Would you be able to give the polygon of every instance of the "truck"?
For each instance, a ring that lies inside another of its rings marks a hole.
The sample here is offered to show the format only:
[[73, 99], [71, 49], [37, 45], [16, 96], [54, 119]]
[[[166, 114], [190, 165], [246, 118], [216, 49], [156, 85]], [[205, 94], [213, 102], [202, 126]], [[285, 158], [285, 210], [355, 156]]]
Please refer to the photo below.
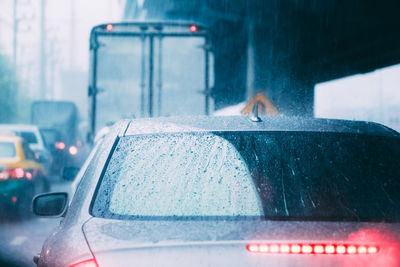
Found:
[[127, 22], [103, 24], [94, 27], [91, 32], [90, 39], [90, 59], [88, 95], [89, 99], [89, 129], [88, 140], [93, 140], [99, 131], [118, 120], [126, 117], [133, 118], [180, 115], [194, 115], [209, 114], [213, 107], [211, 95], [211, 89], [213, 81], [213, 53], [211, 47], [209, 30], [203, 25], [192, 22], [167, 22]]

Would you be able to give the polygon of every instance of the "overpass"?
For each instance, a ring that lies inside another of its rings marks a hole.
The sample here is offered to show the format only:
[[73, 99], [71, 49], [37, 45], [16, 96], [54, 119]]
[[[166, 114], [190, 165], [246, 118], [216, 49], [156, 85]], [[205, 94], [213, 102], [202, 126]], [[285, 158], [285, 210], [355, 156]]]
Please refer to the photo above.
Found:
[[396, 0], [258, 0], [145, 0], [141, 7], [136, 0], [126, 0], [125, 19], [129, 20], [136, 19], [144, 14], [147, 20], [192, 20], [208, 25], [211, 30], [211, 38], [215, 60], [214, 70], [215, 80], [211, 93], [217, 109], [240, 102], [250, 95], [260, 91], [264, 92], [284, 114], [300, 114], [313, 116], [314, 84], [359, 73], [363, 73], [387, 66], [400, 63], [400, 21], [398, 17], [400, 10], [400, 1]]

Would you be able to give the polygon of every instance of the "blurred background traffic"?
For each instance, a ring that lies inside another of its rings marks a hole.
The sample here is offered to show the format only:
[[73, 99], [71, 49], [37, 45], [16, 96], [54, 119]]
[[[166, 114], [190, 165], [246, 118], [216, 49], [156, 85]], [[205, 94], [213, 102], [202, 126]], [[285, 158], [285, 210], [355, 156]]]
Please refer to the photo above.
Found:
[[90, 149], [86, 139], [88, 115], [87, 98], [89, 58], [89, 32], [94, 25], [104, 22], [121, 20], [123, 13], [124, 1], [91, 0], [87, 1], [68, 0], [56, 1], [20, 0], [1, 0], [0, 5], [0, 222], [1, 249], [0, 266], [33, 266], [32, 256], [39, 251], [46, 236], [60, 221], [34, 218], [29, 205], [34, 194], [50, 191], [71, 191], [71, 185], [74, 175], [85, 159]]
[[[87, 77], [89, 56], [88, 41], [91, 27], [100, 22], [120, 19], [123, 11], [123, 1], [50, 1], [6, 0], [0, 2], [0, 134], [1, 154], [0, 167], [2, 184], [2, 203], [6, 200], [16, 207], [23, 200], [20, 196], [31, 190], [31, 194], [49, 190], [52, 185], [62, 182], [62, 171], [64, 167], [80, 168], [89, 150], [86, 140], [87, 114]], [[17, 190], [15, 194], [3, 186], [6, 181], [14, 184], [28, 181], [36, 189]], [[46, 185], [42, 187], [35, 185], [39, 181]], [[9, 217], [12, 212], [8, 211], [7, 216], [3, 213], [3, 217]], [[22, 209], [29, 210], [29, 204]]]

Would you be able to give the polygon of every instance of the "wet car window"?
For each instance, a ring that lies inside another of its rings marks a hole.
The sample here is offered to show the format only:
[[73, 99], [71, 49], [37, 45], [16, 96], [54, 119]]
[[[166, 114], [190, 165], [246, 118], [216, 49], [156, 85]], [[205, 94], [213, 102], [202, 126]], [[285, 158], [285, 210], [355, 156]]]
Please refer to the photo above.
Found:
[[[262, 209], [249, 170], [240, 154], [230, 142], [223, 138], [209, 134], [199, 135], [191, 134], [187, 135], [177, 134], [175, 135], [143, 136], [133, 138], [123, 138], [117, 147], [115, 154], [105, 175], [104, 184], [106, 188], [112, 183], [108, 209], [110, 213], [125, 216], [262, 216]], [[99, 201], [95, 202], [94, 209], [95, 213], [103, 208], [101, 199], [104, 194], [108, 194], [108, 190], [100, 189]]]
[[[168, 217], [192, 218], [215, 216], [257, 216], [264, 215], [266, 219], [350, 221], [400, 221], [399, 175], [400, 144], [398, 139], [388, 137], [370, 136], [360, 136], [356, 134], [318, 133], [279, 133], [242, 132], [232, 133], [216, 132], [212, 134], [175, 134], [122, 137], [113, 154], [98, 191], [92, 210], [94, 216], [110, 218], [130, 219]], [[263, 212], [259, 212], [258, 199], [261, 199]]]
[[11, 158], [16, 156], [16, 152], [15, 145], [13, 142], [0, 142], [0, 158]]

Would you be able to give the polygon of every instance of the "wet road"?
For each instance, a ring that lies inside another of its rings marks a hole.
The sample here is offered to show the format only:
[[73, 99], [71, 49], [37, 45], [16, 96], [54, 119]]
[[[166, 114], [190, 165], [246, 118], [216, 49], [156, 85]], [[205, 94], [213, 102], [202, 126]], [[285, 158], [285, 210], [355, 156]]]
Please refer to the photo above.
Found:
[[[60, 221], [60, 218], [40, 218], [33, 215], [27, 218], [19, 219], [2, 215], [0, 219], [0, 266], [36, 266], [32, 261], [33, 256], [40, 252], [42, 244], [49, 235], [58, 225]], [[56, 182], [51, 187], [51, 191], [66, 191], [71, 184], [68, 182]]]

